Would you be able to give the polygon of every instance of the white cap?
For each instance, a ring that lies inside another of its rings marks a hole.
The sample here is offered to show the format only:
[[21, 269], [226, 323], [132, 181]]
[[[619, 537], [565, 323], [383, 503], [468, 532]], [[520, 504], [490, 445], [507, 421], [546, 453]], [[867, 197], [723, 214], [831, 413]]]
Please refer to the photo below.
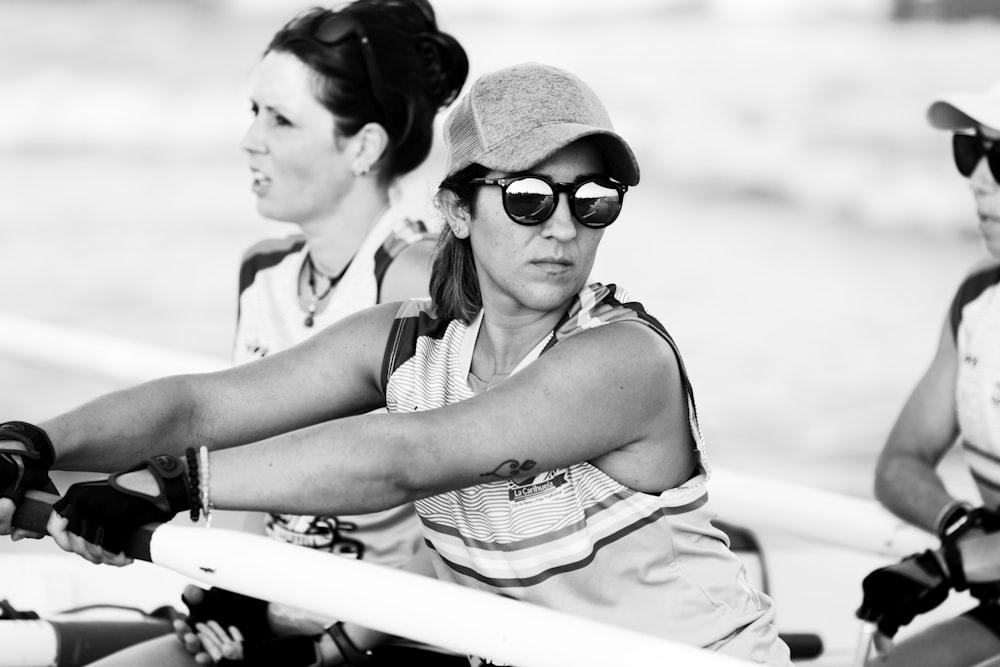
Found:
[[1000, 131], [1000, 82], [997, 82], [984, 92], [972, 93], [953, 93], [942, 95], [932, 102], [927, 111], [927, 116], [930, 123], [934, 128], [949, 130], [969, 129], [981, 125]]

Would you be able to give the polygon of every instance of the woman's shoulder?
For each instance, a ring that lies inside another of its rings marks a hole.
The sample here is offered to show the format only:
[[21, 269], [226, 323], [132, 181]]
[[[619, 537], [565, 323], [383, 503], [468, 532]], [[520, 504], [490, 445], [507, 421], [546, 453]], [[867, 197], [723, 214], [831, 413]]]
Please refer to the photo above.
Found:
[[612, 323], [630, 321], [644, 324], [669, 340], [670, 336], [658, 319], [648, 312], [642, 303], [631, 299], [627, 291], [620, 285], [613, 283], [606, 284], [592, 283], [580, 291], [560, 325], [556, 329], [552, 344], [585, 330]]
[[956, 300], [967, 302], [974, 299], [984, 291], [994, 285], [1000, 284], [1000, 261], [994, 258], [988, 258], [978, 262], [969, 269], [962, 281], [957, 291]]
[[292, 234], [284, 237], [276, 237], [263, 239], [254, 243], [245, 250], [242, 257], [241, 264], [258, 264], [270, 262], [274, 263], [283, 259], [287, 256], [301, 251], [305, 246], [306, 241], [302, 234]]
[[963, 318], [966, 306], [978, 300], [985, 294], [1000, 283], [1000, 262], [994, 258], [989, 258], [976, 263], [969, 270], [956, 291], [949, 309], [949, 322], [952, 334], [956, 335]]
[[300, 235], [293, 235], [281, 238], [270, 238], [257, 242], [245, 251], [240, 263], [239, 278], [239, 290], [241, 294], [257, 279], [258, 275], [279, 265], [287, 259], [301, 252], [305, 245], [305, 238]]

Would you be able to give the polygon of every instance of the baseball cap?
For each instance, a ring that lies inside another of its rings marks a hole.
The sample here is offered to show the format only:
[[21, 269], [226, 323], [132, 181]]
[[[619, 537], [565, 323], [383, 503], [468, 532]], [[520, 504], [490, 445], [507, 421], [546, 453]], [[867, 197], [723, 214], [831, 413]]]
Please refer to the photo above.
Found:
[[984, 125], [996, 130], [1000, 130], [1000, 80], [985, 91], [976, 93], [952, 93], [942, 95], [930, 104], [927, 113], [929, 123], [937, 129], [956, 130], [972, 128], [978, 125]]
[[611, 177], [632, 187], [639, 182], [639, 169], [635, 156], [626, 141], [615, 132], [606, 109], [592, 89], [572, 73], [539, 63], [523, 63], [486, 74], [478, 78], [447, 116], [443, 127], [447, 156], [447, 175], [451, 176], [474, 163], [496, 171], [516, 173], [527, 170], [576, 140], [585, 137], [593, 137], [608, 161]]

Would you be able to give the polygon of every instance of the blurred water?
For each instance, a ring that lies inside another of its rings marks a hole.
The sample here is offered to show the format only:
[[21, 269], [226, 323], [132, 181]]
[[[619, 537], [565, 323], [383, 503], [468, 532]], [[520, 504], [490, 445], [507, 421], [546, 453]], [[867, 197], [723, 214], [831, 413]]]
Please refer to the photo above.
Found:
[[[669, 11], [674, 4], [596, 15], [592, 8], [577, 20], [545, 12], [527, 19], [451, 2], [441, 4], [440, 22], [468, 46], [474, 74], [517, 61], [540, 59], [581, 73], [605, 99], [620, 131], [632, 141], [643, 169], [642, 184], [629, 192], [622, 219], [607, 233], [595, 277], [624, 284], [678, 339], [696, 390], [713, 463], [868, 497], [875, 456], [910, 388], [931, 358], [950, 294], [969, 266], [984, 254], [974, 234], [971, 196], [949, 163], [947, 135], [930, 130], [922, 117], [926, 102], [937, 91], [983, 88], [994, 79], [996, 23], [889, 25], [876, 16], [834, 12], [826, 19], [737, 21], [727, 14]], [[235, 307], [237, 261], [247, 243], [282, 229], [255, 216], [238, 142], [246, 122], [245, 79], [270, 34], [289, 14], [288, 4], [235, 13], [226, 3], [4, 1], [0, 12], [0, 310], [188, 350], [227, 356]], [[850, 642], [855, 583], [871, 562], [809, 549], [782, 536], [767, 536], [780, 571], [777, 594], [793, 624], [826, 626], [842, 647]], [[114, 388], [106, 382], [0, 356], [0, 407], [6, 416], [35, 421]], [[439, 147], [426, 167], [407, 181], [404, 198], [422, 210], [442, 165]], [[944, 470], [958, 493], [972, 492], [958, 461], [948, 458]], [[813, 576], [812, 564], [845, 569], [847, 580]], [[803, 572], [816, 587], [802, 589]]]

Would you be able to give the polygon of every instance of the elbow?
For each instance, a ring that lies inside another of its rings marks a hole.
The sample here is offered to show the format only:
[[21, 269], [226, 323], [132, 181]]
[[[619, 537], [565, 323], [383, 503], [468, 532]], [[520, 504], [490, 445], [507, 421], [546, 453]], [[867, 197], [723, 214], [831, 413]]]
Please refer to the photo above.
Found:
[[386, 509], [411, 502], [419, 497], [414, 493], [411, 477], [405, 469], [405, 465], [401, 465], [394, 461], [389, 461], [383, 469], [381, 473], [373, 480], [374, 484], [373, 495], [378, 497], [376, 510]]
[[348, 479], [366, 479], [372, 484], [371, 497], [387, 507], [411, 502], [444, 491], [443, 480], [447, 478], [447, 460], [435, 438], [434, 425], [426, 426], [425, 412], [405, 415], [380, 415], [360, 417], [358, 423], [366, 428], [355, 441], [356, 453], [354, 460], [362, 463]]
[[403, 443], [396, 447], [390, 448], [391, 452], [384, 465], [386, 473], [385, 480], [387, 492], [397, 504], [411, 502], [432, 495], [446, 489], [440, 488], [433, 473], [435, 467], [426, 447], [420, 447], [418, 452], [410, 443]]

